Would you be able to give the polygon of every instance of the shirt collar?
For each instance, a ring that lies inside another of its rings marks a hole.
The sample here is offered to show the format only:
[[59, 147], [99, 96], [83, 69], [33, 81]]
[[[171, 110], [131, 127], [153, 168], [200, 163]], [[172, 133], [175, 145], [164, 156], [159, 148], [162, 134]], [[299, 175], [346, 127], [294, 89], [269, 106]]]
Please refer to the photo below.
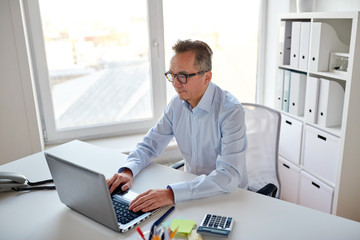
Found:
[[214, 94], [215, 90], [215, 87], [213, 83], [211, 82], [210, 82], [204, 94], [198, 104], [195, 108], [198, 108], [203, 110], [207, 112], [210, 112], [211, 107]]

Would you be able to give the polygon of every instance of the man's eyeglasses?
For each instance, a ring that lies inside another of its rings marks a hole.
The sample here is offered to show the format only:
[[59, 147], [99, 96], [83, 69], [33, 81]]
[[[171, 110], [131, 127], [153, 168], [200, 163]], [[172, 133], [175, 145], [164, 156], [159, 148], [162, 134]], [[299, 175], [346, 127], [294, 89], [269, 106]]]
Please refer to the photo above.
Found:
[[198, 75], [200, 75], [206, 72], [207, 71], [200, 71], [196, 73], [186, 74], [184, 73], [174, 74], [170, 71], [169, 71], [164, 74], [169, 82], [174, 83], [175, 79], [177, 79], [180, 83], [185, 84], [187, 83], [188, 78]]

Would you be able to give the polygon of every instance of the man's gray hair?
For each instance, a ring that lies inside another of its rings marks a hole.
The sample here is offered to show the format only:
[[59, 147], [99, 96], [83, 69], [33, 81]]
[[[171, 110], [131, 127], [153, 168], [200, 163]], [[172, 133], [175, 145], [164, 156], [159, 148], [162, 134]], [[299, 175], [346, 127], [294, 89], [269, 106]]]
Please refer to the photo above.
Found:
[[197, 66], [199, 71], [211, 71], [212, 69], [212, 58], [213, 52], [209, 46], [204, 42], [198, 40], [192, 41], [194, 40], [179, 40], [172, 48], [175, 52], [176, 54], [180, 53], [189, 52], [189, 51], [194, 53], [195, 55], [195, 59], [194, 64], [196, 68]]

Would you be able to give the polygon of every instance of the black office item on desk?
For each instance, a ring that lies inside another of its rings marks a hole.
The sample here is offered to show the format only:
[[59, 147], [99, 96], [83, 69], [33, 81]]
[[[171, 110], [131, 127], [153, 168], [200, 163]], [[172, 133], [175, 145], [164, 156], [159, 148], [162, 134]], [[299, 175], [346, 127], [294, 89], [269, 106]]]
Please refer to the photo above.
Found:
[[17, 191], [23, 191], [44, 190], [55, 190], [55, 186], [51, 185], [44, 185], [46, 184], [53, 183], [53, 180], [51, 179], [46, 180], [42, 181], [34, 182], [29, 181], [25, 176], [19, 173], [9, 172], [0, 172], [0, 192]]

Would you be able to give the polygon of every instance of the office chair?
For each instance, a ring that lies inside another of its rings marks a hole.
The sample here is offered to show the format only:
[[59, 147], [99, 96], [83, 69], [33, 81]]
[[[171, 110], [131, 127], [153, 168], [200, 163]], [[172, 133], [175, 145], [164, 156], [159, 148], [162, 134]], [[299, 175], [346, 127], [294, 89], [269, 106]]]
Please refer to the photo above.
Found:
[[[280, 130], [281, 118], [281, 114], [277, 111], [263, 105], [247, 103], [242, 103], [245, 109], [245, 121], [247, 129], [248, 148], [246, 155], [249, 185], [249, 190], [261, 194], [273, 197], [279, 198], [280, 194], [280, 184], [277, 167]], [[178, 169], [184, 166], [184, 159], [172, 165], [172, 168]]]
[[247, 103], [242, 103], [245, 109], [245, 121], [247, 128], [248, 147], [246, 155], [249, 185], [249, 190], [268, 196], [279, 198], [280, 194], [280, 184], [277, 165], [278, 163], [278, 157], [279, 141], [281, 121], [281, 114], [277, 111], [263, 105]]

